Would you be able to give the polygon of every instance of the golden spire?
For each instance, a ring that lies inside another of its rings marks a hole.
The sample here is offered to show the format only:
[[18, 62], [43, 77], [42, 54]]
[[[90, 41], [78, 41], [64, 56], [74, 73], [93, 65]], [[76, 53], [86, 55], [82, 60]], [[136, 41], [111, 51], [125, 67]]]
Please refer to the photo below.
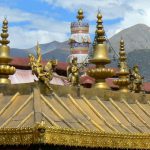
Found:
[[2, 33], [1, 34], [2, 40], [0, 40], [0, 42], [2, 45], [6, 45], [10, 43], [11, 42], [7, 40], [7, 39], [9, 35], [7, 32], [8, 32], [8, 22], [6, 18], [5, 18], [3, 22]]
[[87, 72], [88, 75], [96, 79], [96, 82], [94, 86], [96, 88], [109, 89], [109, 86], [106, 84], [105, 79], [109, 77], [112, 77], [114, 73], [114, 70], [109, 68], [105, 68], [105, 64], [111, 63], [110, 62], [110, 60], [108, 56], [108, 51], [106, 45], [104, 41], [106, 40], [105, 37], [105, 32], [103, 28], [102, 21], [102, 16], [99, 11], [97, 15], [97, 29], [95, 35], [95, 40], [94, 44], [95, 44], [93, 48], [94, 49], [93, 58], [90, 60], [89, 61], [97, 66], [93, 69], [89, 69]]
[[127, 68], [126, 57], [125, 48], [123, 47], [125, 47], [123, 38], [121, 36], [120, 45], [120, 50], [119, 54], [120, 58], [119, 56], [120, 64], [122, 62], [126, 63], [126, 70]]
[[77, 17], [78, 21], [82, 21], [83, 17], [84, 19], [83, 10], [81, 8], [78, 10], [78, 14]]
[[15, 67], [9, 65], [9, 64], [12, 59], [10, 56], [10, 50], [9, 46], [6, 45], [9, 43], [9, 39], [8, 41], [7, 39], [9, 35], [7, 32], [8, 32], [8, 22], [6, 18], [5, 18], [3, 22], [2, 31], [1, 36], [2, 40], [0, 40], [1, 45], [0, 48], [0, 84], [7, 84], [11, 83], [9, 79], [8, 80], [9, 76], [10, 75], [11, 75], [15, 73]]
[[117, 73], [119, 77], [119, 79], [115, 80], [114, 79], [114, 84], [118, 85], [120, 90], [120, 91], [125, 92], [129, 92], [129, 87], [128, 87], [130, 83], [129, 76], [129, 69], [126, 61], [126, 57], [124, 41], [121, 37], [120, 43], [120, 47], [119, 58], [120, 63], [119, 61], [119, 72]]
[[100, 12], [98, 12], [97, 17], [97, 28], [96, 32], [97, 38], [97, 43], [100, 44], [104, 42], [105, 40], [106, 42], [105, 36], [105, 32], [103, 28], [103, 24], [101, 23], [103, 23], [102, 18], [102, 16]]

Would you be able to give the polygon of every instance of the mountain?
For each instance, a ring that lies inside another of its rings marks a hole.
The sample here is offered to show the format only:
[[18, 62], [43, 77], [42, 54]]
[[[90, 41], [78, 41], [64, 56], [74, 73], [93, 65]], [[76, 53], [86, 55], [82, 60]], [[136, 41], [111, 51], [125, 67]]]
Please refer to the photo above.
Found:
[[25, 49], [23, 49], [11, 48], [10, 53], [11, 57], [28, 57], [28, 53], [29, 54], [27, 50]]
[[[128, 54], [128, 59], [129, 65], [131, 68], [134, 64], [138, 64], [140, 66], [141, 70], [141, 72], [145, 78], [146, 81], [150, 81], [150, 76], [149, 78], [150, 73], [149, 69], [148, 69], [150, 65], [150, 27], [147, 26], [143, 24], [138, 24], [123, 30], [111, 37], [109, 40], [114, 50], [118, 53], [119, 49], [119, 41], [122, 36], [125, 42], [125, 47], [126, 51]], [[42, 51], [43, 59], [47, 59], [46, 60], [55, 58], [59, 60], [60, 61], [66, 61], [70, 52], [68, 41], [62, 42], [55, 41], [48, 43], [44, 44], [40, 44]], [[12, 48], [10, 52], [12, 57], [28, 57], [28, 54], [31, 53], [35, 54], [36, 53], [35, 48], [35, 46], [29, 49], [22, 49]], [[115, 67], [117, 67], [117, 61], [113, 61], [112, 59], [112, 62], [110, 66]], [[113, 58], [113, 52], [110, 53], [111, 58]], [[90, 47], [90, 51], [92, 49], [91, 45]]]
[[44, 54], [43, 54], [42, 58], [45, 60], [52, 59], [58, 59], [59, 61], [66, 62], [68, 57], [70, 53], [69, 49], [68, 51], [64, 51], [61, 49], [56, 49], [51, 51], [50, 51]]
[[[53, 41], [53, 42], [48, 43], [44, 44], [40, 44], [41, 50], [42, 56], [43, 54], [43, 59], [45, 59], [46, 60], [55, 58], [61, 61], [66, 61], [66, 59], [68, 56], [70, 52], [68, 41], [62, 42]], [[11, 56], [14, 57], [24, 57], [22, 58], [29, 57], [27, 56], [31, 53], [35, 55], [36, 55], [36, 46], [33, 47], [29, 49], [23, 49], [11, 48], [10, 53]]]
[[147, 26], [143, 24], [138, 24], [123, 30], [116, 34], [110, 38], [110, 42], [113, 48], [114, 49], [118, 51], [119, 49], [119, 42], [121, 38], [122, 36], [125, 42], [125, 46], [127, 54], [129, 52], [130, 52], [134, 50], [143, 49], [150, 49], [150, 27]]
[[[42, 54], [45, 54], [51, 51], [53, 51], [59, 49], [65, 51], [69, 51], [69, 41], [62, 42], [55, 41], [48, 43], [44, 44], [40, 44]], [[29, 52], [27, 53], [31, 53], [35, 54], [36, 53], [35, 48], [36, 46], [33, 47], [27, 50]]]
[[[123, 37], [125, 44], [126, 52], [130, 52], [134, 50], [143, 49], [150, 49], [150, 27], [147, 26], [143, 24], [138, 24], [123, 30], [113, 36], [109, 39], [112, 47], [113, 47], [114, 51], [115, 49], [118, 53], [119, 47], [119, 42], [121, 37]], [[69, 47], [68, 41], [62, 42], [55, 41], [48, 43], [44, 44], [40, 44], [42, 50], [42, 54], [45, 55], [44, 58], [53, 57], [57, 56], [62, 60], [66, 60], [70, 48]], [[26, 57], [28, 53], [32, 53], [34, 54], [36, 53], [35, 49], [35, 45], [34, 47], [24, 50], [26, 49], [16, 49], [16, 48], [11, 50], [12, 56], [19, 57]], [[59, 54], [56, 54], [57, 52], [61, 54], [58, 56]], [[52, 53], [49, 52], [53, 51]], [[112, 54], [110, 55], [113, 55], [113, 51]], [[55, 51], [56, 49], [56, 52], [53, 52]], [[50, 56], [53, 55], [55, 56]], [[62, 54], [63, 52], [63, 56]]]

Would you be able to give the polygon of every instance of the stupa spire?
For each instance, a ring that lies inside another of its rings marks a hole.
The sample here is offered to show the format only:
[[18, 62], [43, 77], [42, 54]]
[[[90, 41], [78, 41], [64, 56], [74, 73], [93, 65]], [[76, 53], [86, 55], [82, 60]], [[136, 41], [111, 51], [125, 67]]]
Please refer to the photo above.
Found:
[[97, 28], [96, 32], [97, 38], [97, 43], [99, 44], [104, 42], [105, 40], [106, 42], [105, 36], [105, 32], [103, 26], [102, 16], [100, 12], [101, 11], [98, 11], [97, 18]]
[[108, 89], [109, 89], [109, 86], [106, 84], [105, 79], [109, 77], [112, 77], [114, 73], [114, 70], [109, 68], [105, 68], [105, 64], [111, 63], [110, 62], [110, 60], [108, 56], [108, 51], [106, 45], [104, 41], [106, 41], [105, 36], [105, 32], [103, 28], [102, 21], [102, 16], [99, 11], [97, 15], [97, 24], [96, 29], [97, 27], [95, 34], [95, 39], [93, 47], [93, 58], [89, 60], [92, 63], [96, 65], [96, 68], [92, 69], [89, 69], [87, 72], [88, 75], [94, 78], [95, 78], [96, 82], [94, 86], [95, 88]]
[[80, 8], [78, 11], [78, 13], [77, 17], [78, 21], [82, 21], [84, 19], [83, 10]]
[[125, 51], [125, 46], [123, 38], [121, 36], [120, 45], [119, 60], [120, 61], [119, 64], [119, 72], [117, 73], [119, 78], [120, 79], [114, 80], [114, 84], [118, 85], [119, 86], [119, 90], [123, 92], [129, 92], [129, 86], [130, 82], [129, 77], [129, 70], [126, 60], [127, 59]]
[[3, 22], [2, 31], [1, 36], [2, 40], [0, 40], [0, 42], [2, 45], [6, 45], [10, 43], [9, 39], [8, 41], [7, 39], [9, 35], [8, 32], [8, 22], [6, 18], [5, 18]]
[[6, 45], [9, 44], [10, 41], [7, 39], [9, 35], [8, 32], [8, 22], [6, 18], [5, 18], [3, 22], [2, 29], [2, 31], [1, 36], [2, 40], [0, 40], [1, 45], [0, 48], [0, 84], [9, 84], [12, 82], [8, 79], [9, 77], [9, 75], [11, 75], [15, 73], [15, 67], [9, 65], [9, 64], [12, 59], [10, 56], [10, 50], [9, 46]]

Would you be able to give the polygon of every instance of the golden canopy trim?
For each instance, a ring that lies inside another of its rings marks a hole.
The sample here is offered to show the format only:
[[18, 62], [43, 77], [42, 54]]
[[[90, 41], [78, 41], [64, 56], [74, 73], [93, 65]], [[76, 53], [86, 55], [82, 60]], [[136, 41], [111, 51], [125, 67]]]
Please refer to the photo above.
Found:
[[128, 133], [124, 134], [118, 133], [109, 133], [97, 131], [91, 131], [79, 130], [62, 128], [50, 127], [46, 127], [43, 125], [37, 124], [35, 127], [31, 128], [17, 128], [19, 129], [11, 128], [1, 128], [0, 131], [0, 145], [22, 145], [26, 144], [27, 145], [44, 143], [42, 144], [48, 144], [61, 145], [70, 146], [89, 147], [93, 148], [98, 147], [121, 148], [148, 149], [150, 148], [150, 142], [149, 144], [150, 138], [150, 134], [143, 133], [143, 134], [137, 133], [139, 134], [133, 134]]

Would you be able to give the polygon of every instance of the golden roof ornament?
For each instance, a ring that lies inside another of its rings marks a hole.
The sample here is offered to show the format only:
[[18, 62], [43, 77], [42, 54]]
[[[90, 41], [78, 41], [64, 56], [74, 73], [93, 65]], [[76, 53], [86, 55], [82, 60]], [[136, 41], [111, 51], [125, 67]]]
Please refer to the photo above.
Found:
[[142, 76], [141, 75], [139, 70], [139, 66], [137, 65], [135, 65], [132, 70], [130, 68], [130, 82], [131, 82], [129, 86], [130, 90], [133, 92], [138, 93], [142, 92], [143, 81], [144, 77]]
[[84, 19], [83, 10], [80, 8], [78, 11], [78, 13], [77, 17], [78, 21], [82, 21]]
[[129, 88], [130, 81], [129, 76], [129, 70], [126, 60], [127, 58], [126, 57], [125, 48], [124, 41], [121, 37], [120, 43], [120, 47], [119, 58], [120, 63], [119, 61], [119, 72], [117, 73], [119, 77], [119, 79], [114, 80], [114, 84], [118, 85], [119, 86], [119, 90], [123, 92], [128, 92], [130, 91]]
[[16, 70], [15, 67], [9, 65], [10, 61], [11, 63], [12, 58], [10, 56], [10, 50], [9, 46], [6, 45], [9, 44], [10, 41], [8, 40], [7, 39], [9, 35], [8, 32], [8, 22], [6, 18], [5, 18], [3, 22], [2, 31], [1, 36], [2, 40], [0, 40], [1, 45], [0, 48], [0, 84], [9, 84], [12, 82], [8, 79], [9, 77], [9, 75], [13, 75], [14, 74]]
[[50, 81], [52, 80], [53, 76], [53, 72], [54, 68], [57, 64], [57, 60], [49, 60], [45, 66], [42, 65], [42, 58], [41, 49], [39, 43], [37, 42], [36, 50], [37, 56], [37, 58], [36, 58], [31, 54], [29, 54], [30, 63], [29, 63], [31, 67], [32, 70], [32, 74], [36, 75], [39, 80], [40, 81], [44, 83], [48, 88], [51, 91], [53, 91], [52, 87], [51, 89]]
[[67, 68], [67, 77], [69, 82], [71, 82], [71, 85], [74, 86], [79, 86], [79, 68], [77, 62], [77, 57], [75, 57], [72, 59], [72, 63], [70, 63], [70, 64]]
[[110, 68], [105, 68], [105, 65], [111, 62], [108, 56], [108, 51], [105, 42], [106, 41], [105, 36], [105, 32], [103, 28], [102, 21], [102, 16], [99, 11], [98, 13], [97, 16], [97, 28], [95, 37], [96, 37], [95, 41], [96, 45], [94, 45], [94, 49], [93, 58], [89, 60], [92, 63], [96, 65], [96, 68], [92, 69], [89, 69], [87, 72], [88, 75], [94, 78], [95, 78], [96, 82], [94, 86], [96, 88], [109, 89], [109, 87], [105, 81], [106, 78], [111, 77], [114, 75], [114, 70]]

